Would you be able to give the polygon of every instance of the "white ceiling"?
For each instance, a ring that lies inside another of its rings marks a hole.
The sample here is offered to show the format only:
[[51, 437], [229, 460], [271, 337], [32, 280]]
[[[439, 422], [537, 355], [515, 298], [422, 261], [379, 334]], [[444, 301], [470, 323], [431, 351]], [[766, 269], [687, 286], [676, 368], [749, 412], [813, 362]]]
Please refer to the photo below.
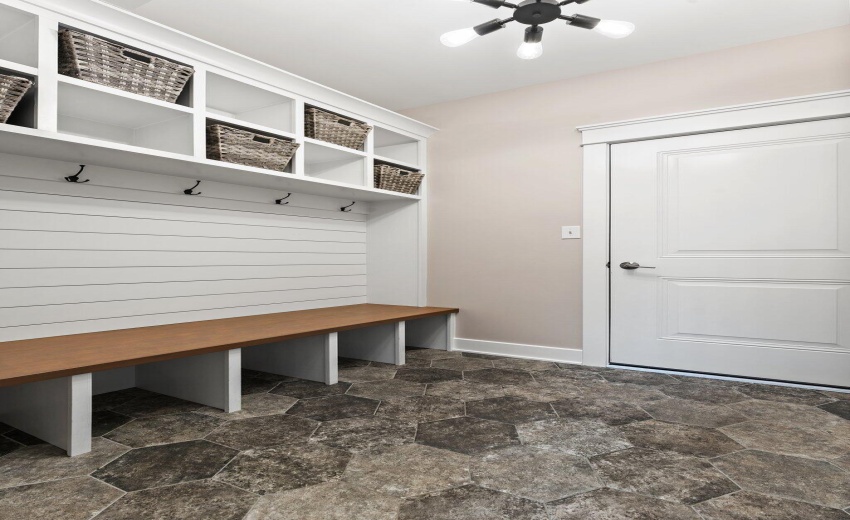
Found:
[[595, 33], [554, 22], [545, 26], [543, 57], [530, 62], [514, 56], [525, 26], [516, 24], [459, 48], [445, 48], [438, 40], [443, 32], [474, 25], [493, 18], [509, 16], [510, 9], [495, 10], [476, 4], [446, 0], [106, 0], [141, 15], [363, 99], [397, 110], [605, 71], [850, 24], [849, 0], [593, 0], [583, 5], [566, 6], [565, 14], [580, 13], [600, 18], [631, 21], [638, 26], [633, 36], [613, 41]]

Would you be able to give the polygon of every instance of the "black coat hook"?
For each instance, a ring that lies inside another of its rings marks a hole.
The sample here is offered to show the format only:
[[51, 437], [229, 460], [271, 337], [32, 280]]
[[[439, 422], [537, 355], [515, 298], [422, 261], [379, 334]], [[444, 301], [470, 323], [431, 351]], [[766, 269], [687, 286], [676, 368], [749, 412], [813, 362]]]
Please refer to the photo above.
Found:
[[184, 190], [183, 194], [190, 195], [199, 195], [203, 192], [199, 192], [195, 193], [193, 190], [198, 187], [201, 182], [199, 179], [194, 186], [188, 189]]
[[282, 202], [290, 197], [291, 197], [292, 193], [290, 192], [285, 197], [278, 199], [275, 200], [276, 204], [281, 205], [286, 205], [290, 203], [288, 202]]
[[351, 209], [348, 208], [351, 208], [356, 202], [357, 201], [353, 201], [350, 205], [342, 207], [339, 209], [343, 212], [351, 212]]
[[86, 167], [85, 165], [80, 165], [80, 170], [75, 174], [71, 176], [68, 176], [64, 178], [67, 182], [78, 183], [85, 183], [90, 181], [90, 179], [80, 181], [79, 177]]

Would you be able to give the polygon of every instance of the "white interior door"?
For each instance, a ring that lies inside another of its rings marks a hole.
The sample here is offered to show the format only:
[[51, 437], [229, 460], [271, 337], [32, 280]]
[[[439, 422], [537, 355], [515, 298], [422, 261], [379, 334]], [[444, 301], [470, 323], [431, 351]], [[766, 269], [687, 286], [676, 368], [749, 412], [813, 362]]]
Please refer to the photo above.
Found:
[[[611, 334], [610, 357], [612, 363], [758, 378], [850, 387], [850, 118], [613, 145], [611, 161]], [[642, 267], [630, 269], [619, 266], [626, 261]]]

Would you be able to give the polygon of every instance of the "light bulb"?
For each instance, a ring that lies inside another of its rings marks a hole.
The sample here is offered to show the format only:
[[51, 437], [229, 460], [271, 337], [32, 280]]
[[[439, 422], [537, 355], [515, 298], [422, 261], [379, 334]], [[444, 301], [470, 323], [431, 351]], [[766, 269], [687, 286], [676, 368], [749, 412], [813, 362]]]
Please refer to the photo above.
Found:
[[593, 30], [596, 32], [608, 37], [616, 39], [623, 38], [630, 35], [635, 29], [635, 25], [629, 22], [609, 20], [601, 20]]
[[530, 60], [535, 59], [539, 57], [543, 54], [543, 45], [540, 41], [536, 43], [524, 43], [520, 45], [517, 51], [517, 56], [522, 59], [526, 60]]
[[473, 28], [464, 29], [453, 31], [443, 34], [440, 39], [445, 46], [452, 47], [457, 47], [465, 44], [473, 40], [479, 36]]

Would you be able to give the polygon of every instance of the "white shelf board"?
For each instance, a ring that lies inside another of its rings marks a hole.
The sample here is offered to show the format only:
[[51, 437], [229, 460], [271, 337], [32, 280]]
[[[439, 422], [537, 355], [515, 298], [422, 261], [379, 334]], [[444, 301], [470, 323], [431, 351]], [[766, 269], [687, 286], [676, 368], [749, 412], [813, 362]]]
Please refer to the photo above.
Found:
[[[193, 108], [128, 92], [118, 89], [62, 75], [59, 75], [59, 113], [72, 117], [99, 121], [117, 126], [131, 127], [137, 121], [149, 120], [150, 124], [177, 117], [183, 114], [194, 114]], [[67, 103], [63, 104], [63, 92]], [[122, 120], [129, 124], [122, 124]]]
[[13, 71], [21, 74], [27, 76], [38, 76], [38, 70], [37, 68], [14, 62], [2, 59], [0, 59], [0, 69], [4, 69]]
[[242, 127], [255, 130], [261, 133], [266, 133], [294, 139], [296, 138], [295, 134], [278, 129], [256, 124], [230, 117], [217, 114], [218, 113], [207, 112], [206, 115], [207, 119], [229, 124], [239, 127]]
[[361, 157], [365, 157], [368, 155], [366, 152], [345, 147], [313, 138], [305, 137], [303, 142], [310, 144], [329, 150], [326, 155], [336, 157], [328, 161], [317, 161], [320, 162], [329, 162], [346, 158], [342, 154], [356, 155]]
[[375, 162], [387, 163], [407, 169], [411, 170], [415, 170], [421, 173], [421, 168], [414, 164], [407, 163], [403, 161], [399, 161], [391, 158], [375, 155], [374, 158]]
[[[0, 153], [14, 154], [105, 167], [175, 176], [198, 180], [204, 180], [344, 199], [371, 202], [398, 200], [420, 200], [419, 196], [398, 193], [366, 187], [357, 187], [336, 182], [299, 176], [172, 153], [155, 151], [130, 145], [119, 144], [88, 138], [6, 125], [0, 125]], [[56, 172], [60, 177], [65, 172]]]

